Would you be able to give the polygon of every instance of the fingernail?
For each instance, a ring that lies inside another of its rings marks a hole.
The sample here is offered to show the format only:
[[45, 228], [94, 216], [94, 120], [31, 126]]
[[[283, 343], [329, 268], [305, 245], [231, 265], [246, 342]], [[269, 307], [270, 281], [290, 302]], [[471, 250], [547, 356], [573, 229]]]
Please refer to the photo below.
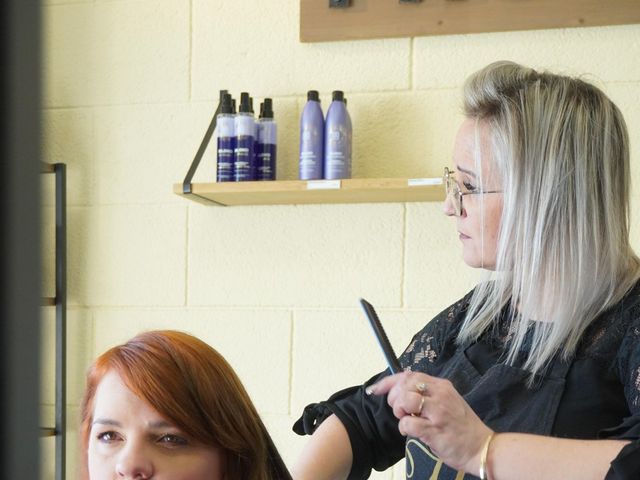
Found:
[[371, 395], [375, 393], [375, 387], [373, 386], [368, 386], [367, 388], [366, 386], [365, 392], [367, 395]]

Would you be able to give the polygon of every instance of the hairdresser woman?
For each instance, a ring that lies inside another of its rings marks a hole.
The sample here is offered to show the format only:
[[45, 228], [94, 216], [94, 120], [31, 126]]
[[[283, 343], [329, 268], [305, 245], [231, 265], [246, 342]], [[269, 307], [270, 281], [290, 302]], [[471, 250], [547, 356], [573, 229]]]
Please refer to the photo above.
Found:
[[467, 80], [464, 90], [465, 119], [456, 137], [452, 168], [445, 169], [445, 214], [455, 220], [465, 264], [488, 271], [488, 278], [418, 331], [400, 359], [405, 371], [397, 375], [379, 374], [362, 385], [341, 391], [325, 402], [309, 405], [294, 428], [299, 433], [313, 434], [294, 470], [295, 479], [367, 479], [372, 469], [383, 470], [406, 457], [406, 478], [442, 480], [639, 479], [640, 470], [640, 261], [629, 245], [630, 160], [627, 130], [620, 111], [601, 91], [579, 79], [542, 73], [506, 61], [487, 66]]
[[100, 356], [89, 369], [82, 409], [81, 438], [83, 469], [83, 478], [93, 480], [130, 479], [185, 480], [286, 480], [291, 478], [245, 390], [237, 376], [222, 356], [207, 344], [190, 335], [174, 331], [153, 331], [140, 334], [126, 343], [111, 349]]

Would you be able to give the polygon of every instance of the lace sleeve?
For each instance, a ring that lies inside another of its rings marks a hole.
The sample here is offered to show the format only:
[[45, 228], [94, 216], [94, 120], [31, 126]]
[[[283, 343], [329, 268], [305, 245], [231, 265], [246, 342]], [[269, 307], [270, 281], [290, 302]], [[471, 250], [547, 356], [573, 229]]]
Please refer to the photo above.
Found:
[[640, 305], [637, 305], [629, 311], [631, 318], [628, 330], [621, 344], [618, 356], [619, 369], [625, 392], [631, 412], [635, 415], [640, 415]]
[[617, 358], [618, 370], [624, 389], [627, 402], [630, 412], [630, 416], [624, 419], [621, 425], [608, 431], [607, 437], [633, 441], [624, 447], [613, 461], [607, 474], [605, 480], [630, 480], [640, 478], [640, 299], [636, 299], [636, 305], [627, 311], [630, 316], [629, 326], [620, 346]]
[[441, 358], [445, 348], [452, 343], [458, 333], [471, 297], [473, 292], [469, 292], [466, 296], [448, 307], [435, 317], [413, 336], [411, 341], [400, 357], [400, 362], [405, 370], [414, 370], [429, 373], [433, 365], [437, 364]]
[[636, 447], [640, 453], [640, 419], [640, 295], [635, 294], [631, 300], [629, 307], [624, 309], [620, 314], [625, 316], [620, 323], [627, 326], [616, 356], [616, 367], [629, 409], [629, 416], [623, 419], [621, 424], [615, 427], [604, 430], [599, 433], [602, 438], [613, 438], [623, 440], [634, 440]]

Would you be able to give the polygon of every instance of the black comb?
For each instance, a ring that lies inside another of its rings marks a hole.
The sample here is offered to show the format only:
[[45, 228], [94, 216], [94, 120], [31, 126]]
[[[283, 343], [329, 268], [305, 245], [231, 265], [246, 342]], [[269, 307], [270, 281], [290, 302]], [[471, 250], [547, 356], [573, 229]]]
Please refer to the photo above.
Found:
[[394, 374], [401, 372], [402, 368], [395, 354], [381, 323], [376, 312], [371, 304], [365, 300], [361, 298], [360, 301], [362, 307], [367, 317], [385, 357], [391, 373]]

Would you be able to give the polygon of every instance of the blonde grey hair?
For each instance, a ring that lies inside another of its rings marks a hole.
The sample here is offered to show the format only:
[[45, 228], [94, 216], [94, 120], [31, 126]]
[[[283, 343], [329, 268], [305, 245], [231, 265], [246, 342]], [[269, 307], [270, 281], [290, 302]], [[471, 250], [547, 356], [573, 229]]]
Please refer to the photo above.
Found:
[[627, 128], [621, 112], [601, 90], [580, 79], [533, 70], [510, 62], [496, 62], [473, 74], [464, 86], [464, 114], [487, 124], [491, 133], [492, 159], [501, 175], [504, 203], [497, 249], [496, 271], [474, 291], [458, 341], [461, 345], [472, 342], [493, 325], [505, 306], [510, 305], [510, 344], [506, 362], [513, 363], [524, 344], [530, 342], [524, 368], [534, 375], [542, 372], [558, 352], [565, 358], [574, 353], [586, 329], [596, 317], [620, 300], [640, 278], [640, 261], [629, 244], [630, 159]]

